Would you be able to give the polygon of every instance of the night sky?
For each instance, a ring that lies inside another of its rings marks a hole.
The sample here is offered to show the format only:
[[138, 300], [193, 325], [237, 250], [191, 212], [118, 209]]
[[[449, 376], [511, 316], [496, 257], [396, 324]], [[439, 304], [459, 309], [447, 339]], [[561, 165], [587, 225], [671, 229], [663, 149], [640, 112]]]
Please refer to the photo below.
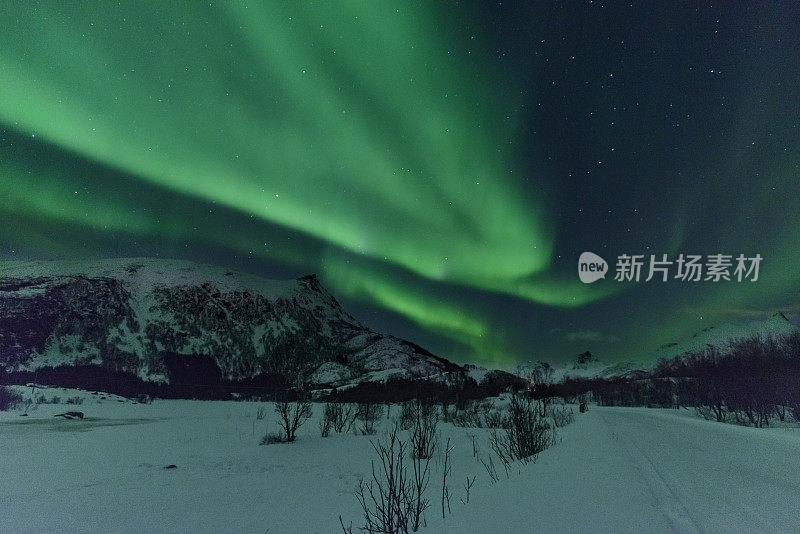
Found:
[[[209, 3], [3, 2], [0, 15], [0, 259], [82, 259], [131, 256], [178, 258], [222, 265], [272, 278], [292, 278], [315, 272], [352, 313], [370, 326], [408, 338], [451, 360], [509, 367], [526, 360], [565, 361], [588, 349], [606, 361], [647, 358], [659, 346], [720, 322], [758, 320], [780, 309], [796, 320], [800, 305], [800, 2], [648, 2], [422, 3], [365, 2]], [[758, 281], [719, 281], [645, 280], [649, 254], [762, 255]], [[578, 256], [586, 250], [601, 255], [611, 266], [607, 278], [585, 285], [578, 278]], [[618, 255], [646, 255], [641, 282], [614, 281]]]

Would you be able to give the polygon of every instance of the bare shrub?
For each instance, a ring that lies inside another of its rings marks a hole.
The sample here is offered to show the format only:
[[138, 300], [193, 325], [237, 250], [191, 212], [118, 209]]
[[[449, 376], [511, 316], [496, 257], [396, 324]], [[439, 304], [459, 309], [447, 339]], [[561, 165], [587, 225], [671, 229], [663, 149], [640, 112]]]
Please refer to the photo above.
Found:
[[414, 401], [408, 401], [401, 404], [401, 413], [399, 419], [399, 424], [401, 429], [406, 430], [410, 430], [414, 424], [416, 420], [416, 413], [414, 407]]
[[348, 405], [342, 408], [341, 415], [334, 420], [334, 430], [338, 433], [349, 433], [356, 419], [356, 406]]
[[307, 401], [293, 402], [281, 401], [283, 402], [276, 402], [274, 410], [279, 417], [278, 425], [282, 429], [285, 442], [294, 442], [296, 438], [296, 432], [312, 415], [312, 403]]
[[778, 417], [781, 422], [785, 422], [788, 408], [786, 404], [782, 403], [779, 403], [774, 406], [775, 413]]
[[286, 442], [285, 435], [278, 433], [271, 433], [267, 432], [261, 439], [259, 443], [261, 445], [267, 445]]
[[435, 452], [437, 441], [437, 435], [438, 419], [435, 406], [415, 401], [413, 407], [415, 413], [415, 417], [411, 432], [411, 450], [413, 458], [420, 459], [431, 458]]
[[18, 394], [12, 390], [5, 387], [0, 386], [0, 411], [6, 411], [12, 409], [22, 402], [22, 397]]
[[264, 407], [260, 407], [257, 409], [256, 416], [256, 420], [260, 421], [261, 420], [265, 419], [266, 415], [266, 408]]
[[471, 492], [471, 490], [476, 480], [477, 476], [473, 476], [472, 478], [466, 477], [466, 481], [464, 486], [465, 492], [465, 497], [460, 499], [463, 505], [469, 504]]
[[453, 418], [457, 412], [457, 410], [454, 405], [452, 412], [450, 409], [450, 405], [444, 398], [441, 402], [440, 409], [441, 417], [443, 422], [451, 422]]
[[515, 460], [526, 464], [530, 461], [535, 461], [537, 455], [553, 443], [555, 439], [555, 432], [547, 422], [541, 403], [528, 397], [523, 397], [516, 393], [512, 393], [507, 409], [511, 426], [503, 431], [491, 431], [491, 447], [506, 467]]
[[[331, 408], [330, 416], [331, 418], [333, 429], [338, 433], [349, 433], [356, 418], [356, 408], [350, 405], [334, 404], [335, 408]], [[328, 409], [329, 404], [326, 405], [326, 413]]]
[[[372, 461], [371, 481], [360, 481], [355, 495], [362, 509], [364, 521], [361, 530], [370, 534], [377, 533], [406, 534], [414, 529], [415, 512], [420, 509], [419, 518], [429, 504], [424, 497], [424, 487], [417, 489], [416, 484], [409, 479], [405, 459], [408, 444], [398, 437], [399, 423], [393, 427], [385, 440], [370, 443], [378, 456], [378, 462]], [[344, 532], [352, 532], [352, 528], [346, 529], [340, 516], [340, 523]]]
[[360, 431], [365, 435], [372, 435], [376, 433], [376, 424], [380, 417], [382, 409], [380, 405], [375, 403], [359, 403], [356, 412], [356, 417], [361, 423]]
[[134, 396], [135, 401], [141, 404], [151, 404], [152, 402], [152, 398], [148, 395], [144, 394], [140, 394], [135, 397]]
[[485, 403], [474, 401], [469, 401], [464, 404], [464, 408], [461, 410], [453, 417], [452, 422], [455, 426], [478, 428], [482, 428], [484, 425], [482, 414], [486, 412]]
[[492, 483], [496, 483], [499, 479], [499, 475], [491, 455], [489, 455], [488, 460], [485, 460], [479, 456], [477, 458], [478, 460], [485, 469]]
[[501, 428], [509, 428], [510, 424], [510, 420], [508, 416], [502, 411], [498, 410], [495, 410], [484, 413], [484, 418], [485, 426], [488, 428], [498, 429]]
[[339, 403], [326, 403], [324, 409], [323, 418], [320, 422], [320, 426], [322, 437], [326, 437], [332, 429], [337, 433], [345, 433], [349, 432], [356, 419], [356, 411], [353, 407]]
[[81, 397], [77, 396], [73, 397], [70, 397], [66, 399], [66, 404], [78, 405], [82, 405], [84, 401], [85, 400]]
[[320, 430], [321, 437], [328, 437], [330, 433], [331, 427], [331, 421], [328, 419], [323, 417], [318, 423]]
[[794, 403], [789, 406], [794, 421], [800, 423], [800, 403]]
[[442, 516], [443, 520], [445, 517], [445, 504], [448, 513], [451, 512], [450, 505], [450, 497], [451, 497], [449, 488], [447, 484], [447, 478], [452, 469], [452, 465], [450, 461], [450, 457], [453, 447], [450, 443], [450, 438], [448, 438], [445, 446], [445, 450], [442, 474], [443, 475], [442, 486], [442, 496], [441, 500]]
[[460, 411], [452, 418], [452, 424], [459, 427], [478, 428], [483, 428], [483, 422], [479, 413], [468, 409], [464, 410]]
[[[699, 416], [706, 420], [714, 420], [715, 416], [712, 413], [711, 409], [709, 407], [701, 405], [695, 407], [695, 413]], [[719, 422], [724, 422], [724, 417], [722, 417], [722, 420], [716, 419]]]
[[546, 417], [548, 412], [548, 408], [552, 402], [552, 398], [539, 398], [538, 402], [534, 403], [538, 411], [539, 416], [542, 418]]
[[463, 427], [481, 428], [485, 427], [492, 428], [502, 428], [507, 426], [501, 413], [495, 410], [493, 401], [473, 401], [465, 403], [464, 409], [459, 411], [452, 419], [452, 423], [456, 426]]
[[412, 466], [413, 476], [412, 481], [413, 485], [411, 498], [412, 502], [411, 528], [415, 533], [419, 528], [423, 519], [424, 512], [429, 506], [429, 500], [423, 496], [430, 480], [430, 464], [436, 445], [430, 445], [430, 454], [427, 456], [415, 456], [413, 452], [416, 446], [412, 441]]
[[554, 426], [558, 428], [563, 427], [574, 422], [575, 416], [572, 408], [565, 406], [559, 407], [552, 405], [549, 410], [551, 419], [552, 419]]
[[[44, 394], [40, 394], [35, 400], [36, 404], [62, 404], [62, 397], [55, 395], [48, 400]], [[74, 397], [70, 399], [79, 399], [81, 404], [83, 400], [79, 397]], [[67, 404], [76, 404], [73, 402], [69, 402], [69, 399], [67, 399]]]

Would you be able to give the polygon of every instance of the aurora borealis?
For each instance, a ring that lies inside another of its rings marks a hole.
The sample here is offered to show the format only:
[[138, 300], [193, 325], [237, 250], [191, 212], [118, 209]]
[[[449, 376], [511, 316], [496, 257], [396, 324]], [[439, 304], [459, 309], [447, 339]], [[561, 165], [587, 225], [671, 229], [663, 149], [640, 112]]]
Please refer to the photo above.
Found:
[[[293, 277], [315, 272], [348, 309], [370, 325], [412, 339], [453, 360], [507, 365], [532, 358], [556, 361], [589, 349], [608, 360], [632, 357], [718, 321], [774, 311], [800, 312], [800, 41], [798, 6], [733, 4], [710, 7], [659, 4], [541, 3], [527, 5], [355, 2], [122, 3], [5, 3], [0, 9], [0, 214], [0, 259], [162, 256], [226, 265], [270, 277]], [[584, 286], [575, 275], [577, 256], [586, 249], [612, 260], [621, 253], [759, 253], [765, 258], [759, 282], [752, 284], [614, 284], [613, 278]]]

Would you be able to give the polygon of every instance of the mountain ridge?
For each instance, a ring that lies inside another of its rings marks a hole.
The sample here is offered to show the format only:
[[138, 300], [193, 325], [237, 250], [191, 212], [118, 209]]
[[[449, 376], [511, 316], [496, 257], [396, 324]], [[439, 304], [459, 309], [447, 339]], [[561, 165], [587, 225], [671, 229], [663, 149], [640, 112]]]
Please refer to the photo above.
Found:
[[788, 319], [782, 311], [774, 311], [766, 319], [759, 321], [752, 321], [745, 323], [722, 323], [706, 327], [696, 332], [691, 336], [678, 341], [662, 345], [654, 351], [655, 359], [669, 359], [689, 353], [696, 352], [710, 346], [722, 349], [733, 341], [758, 335], [763, 336], [791, 334], [800, 331], [800, 327]]
[[133, 374], [143, 381], [168, 385], [178, 377], [189, 377], [192, 366], [200, 366], [194, 371], [214, 374], [216, 365], [221, 380], [242, 381], [265, 375], [284, 377], [288, 383], [308, 389], [321, 389], [392, 378], [445, 380], [448, 374], [463, 374], [463, 368], [412, 343], [369, 328], [347, 312], [313, 273], [293, 280], [270, 280], [224, 268], [183, 261], [146, 258], [122, 258], [84, 262], [0, 262], [0, 369], [8, 373], [33, 372], [42, 368], [93, 366], [109, 371]]

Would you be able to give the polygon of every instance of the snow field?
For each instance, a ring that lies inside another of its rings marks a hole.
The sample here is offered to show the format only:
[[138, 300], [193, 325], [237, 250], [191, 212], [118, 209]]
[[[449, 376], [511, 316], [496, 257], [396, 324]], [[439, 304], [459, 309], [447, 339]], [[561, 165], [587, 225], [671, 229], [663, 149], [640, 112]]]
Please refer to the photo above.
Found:
[[[371, 460], [377, 458], [369, 442], [380, 438], [391, 423], [384, 415], [375, 437], [350, 434], [320, 437], [319, 425], [324, 405], [314, 403], [314, 416], [298, 432], [298, 442], [259, 446], [263, 433], [279, 431], [271, 403], [158, 400], [148, 404], [102, 400], [85, 392], [83, 405], [40, 404], [23, 419], [17, 410], [0, 414], [0, 532], [208, 532], [339, 533], [338, 515], [356, 527], [361, 525], [361, 510], [353, 494], [361, 477], [369, 480]], [[738, 532], [800, 532], [800, 484], [796, 483], [800, 465], [800, 428], [754, 429], [702, 420], [687, 411], [634, 408], [591, 408], [571, 425], [558, 429], [558, 443], [540, 454], [536, 463], [516, 465], [508, 477], [495, 457], [501, 480], [493, 484], [473, 453], [473, 442], [484, 460], [490, 455], [489, 429], [463, 428], [439, 422], [440, 443], [451, 437], [453, 470], [449, 478], [452, 514], [441, 520], [441, 451], [433, 459], [426, 532], [444, 533], [557, 532]], [[52, 416], [70, 409], [86, 412], [84, 421], [66, 421]], [[466, 506], [465, 479], [477, 477]], [[392, 419], [399, 416], [400, 406], [392, 406]], [[264, 420], [257, 419], [258, 408], [265, 408]], [[59, 390], [63, 399], [73, 394]]]

